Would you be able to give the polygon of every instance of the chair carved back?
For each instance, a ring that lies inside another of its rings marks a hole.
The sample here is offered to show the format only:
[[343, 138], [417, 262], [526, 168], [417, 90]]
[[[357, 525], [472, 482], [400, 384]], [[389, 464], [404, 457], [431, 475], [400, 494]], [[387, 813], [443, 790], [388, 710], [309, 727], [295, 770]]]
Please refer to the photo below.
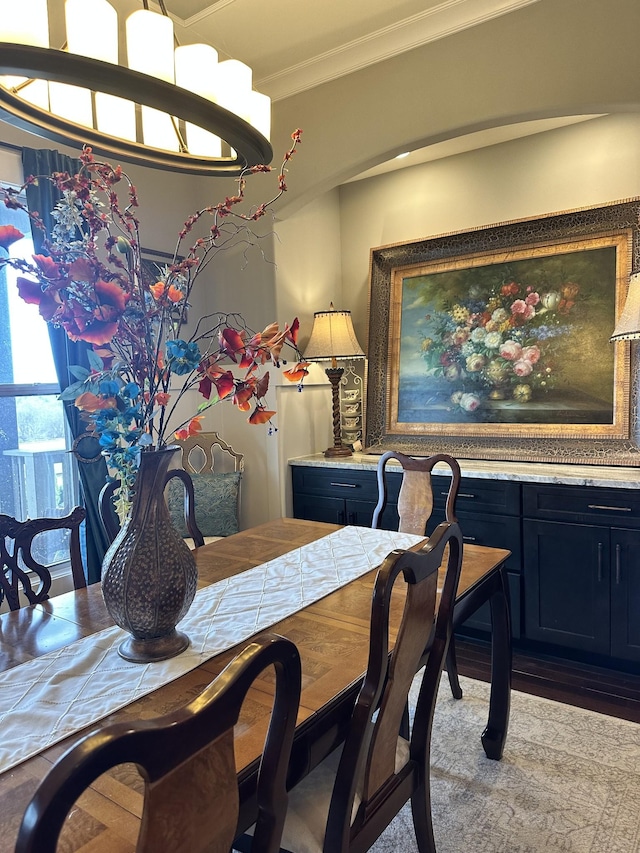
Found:
[[[53, 518], [38, 518], [19, 521], [9, 515], [0, 515], [0, 605], [6, 599], [11, 611], [21, 608], [20, 591], [31, 605], [48, 599], [52, 581], [49, 569], [38, 561], [34, 555], [34, 540], [39, 534], [49, 531], [69, 529], [70, 533], [69, 547], [71, 568], [74, 586], [77, 590], [86, 586], [80, 548], [80, 537], [79, 528], [86, 515], [85, 509], [77, 506], [68, 516]], [[29, 572], [36, 576], [40, 585], [34, 591]]]
[[156, 853], [166, 849], [178, 853], [229, 853], [237, 827], [239, 799], [232, 735], [245, 695], [254, 681], [267, 666], [275, 667], [275, 698], [257, 784], [257, 820], [255, 853], [278, 853], [287, 802], [286, 775], [300, 695], [300, 660], [295, 644], [272, 633], [257, 638], [195, 699], [182, 709], [158, 719], [115, 724], [94, 730], [70, 749], [55, 765], [39, 787], [24, 814], [15, 853], [54, 853], [66, 815], [80, 794], [99, 776], [119, 763], [132, 762], [138, 766], [146, 784], [140, 833], [136, 850], [140, 853]]
[[[195, 498], [193, 482], [190, 475], [181, 468], [173, 468], [168, 471], [165, 481], [165, 488], [170, 479], [178, 479], [182, 482], [184, 489], [184, 505], [185, 521], [190, 534], [197, 548], [204, 544], [204, 537], [199, 528], [195, 516]], [[113, 496], [120, 484], [117, 480], [106, 483], [101, 490], [98, 499], [98, 507], [101, 520], [109, 541], [113, 542], [120, 529], [120, 523], [113, 505]]]
[[[399, 462], [402, 468], [402, 480], [398, 498], [399, 531], [419, 535], [425, 535], [427, 525], [433, 512], [434, 502], [432, 472], [436, 464], [443, 463], [450, 467], [451, 477], [446, 495], [445, 510], [445, 521], [456, 522], [456, 504], [461, 478], [460, 468], [456, 459], [447, 454], [435, 454], [428, 457], [415, 458], [396, 451], [388, 451], [380, 457], [377, 468], [378, 502], [373, 515], [372, 527], [377, 529], [388, 500], [387, 475], [387, 462], [393, 459]], [[459, 680], [456, 660], [455, 643], [452, 635], [447, 652], [446, 667], [452, 693], [455, 699], [462, 699], [462, 690]]]
[[[368, 668], [353, 713], [351, 723], [338, 768], [330, 805], [324, 845], [324, 853], [342, 853], [368, 849], [408, 799], [412, 800], [416, 832], [433, 842], [429, 801], [429, 765], [431, 730], [439, 680], [450, 635], [451, 616], [462, 562], [462, 538], [458, 524], [445, 522], [440, 524], [421, 552], [395, 551], [388, 556], [379, 571], [373, 597]], [[408, 760], [397, 773], [398, 737], [411, 685], [421, 661], [426, 663], [408, 748]], [[407, 587], [404, 610], [394, 649], [389, 656], [389, 613], [394, 585], [401, 577]], [[448, 552], [446, 580], [434, 624], [438, 568]], [[426, 661], [423, 652], [433, 631], [433, 637]], [[419, 850], [436, 849], [419, 843]], [[360, 801], [353, 818], [354, 803]]]
[[461, 479], [460, 468], [457, 460], [446, 454], [435, 454], [429, 457], [415, 458], [396, 451], [387, 451], [379, 458], [377, 469], [378, 493], [378, 502], [374, 511], [372, 527], [377, 528], [388, 499], [387, 476], [387, 462], [392, 459], [398, 461], [402, 467], [402, 481], [398, 499], [399, 531], [419, 535], [425, 535], [426, 526], [432, 514], [434, 502], [432, 482], [432, 471], [437, 463], [444, 463], [450, 468], [451, 477], [445, 503], [445, 521], [456, 521], [455, 507]]
[[[205, 538], [199, 527], [196, 519], [195, 496], [192, 475], [219, 473], [235, 473], [242, 474], [244, 470], [244, 455], [236, 451], [215, 432], [204, 432], [185, 440], [175, 442], [183, 451], [176, 461], [177, 467], [170, 468], [165, 481], [165, 488], [171, 479], [180, 479], [184, 488], [184, 511], [186, 527], [196, 547], [204, 546]], [[106, 484], [100, 492], [99, 501], [99, 512], [106, 533], [111, 543], [119, 531], [120, 525], [114, 509], [112, 498], [119, 485], [119, 481], [113, 481]], [[240, 492], [238, 488], [238, 505], [235, 512], [239, 511]]]
[[232, 446], [222, 439], [216, 431], [203, 432], [176, 443], [182, 448], [182, 455], [181, 462], [182, 468], [191, 474], [210, 473], [235, 473], [244, 471], [244, 455], [234, 450]]

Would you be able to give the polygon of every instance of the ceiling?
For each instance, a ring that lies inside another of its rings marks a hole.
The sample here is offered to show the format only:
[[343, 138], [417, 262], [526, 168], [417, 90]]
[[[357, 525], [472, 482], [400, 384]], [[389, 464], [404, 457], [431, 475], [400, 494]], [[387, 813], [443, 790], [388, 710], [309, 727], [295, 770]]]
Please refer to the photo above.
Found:
[[254, 86], [277, 100], [394, 55], [539, 2], [539, 0], [391, 0], [324, 0], [320, 3], [306, 0], [165, 0], [166, 9], [174, 20], [179, 40], [208, 42], [223, 54], [242, 60], [254, 69]]
[[[535, 3], [540, 0], [369, 0], [325, 0], [321, 3], [296, 0], [164, 0], [175, 25], [177, 38], [182, 43], [201, 41], [214, 45], [221, 56], [240, 59], [253, 68], [255, 88], [279, 100], [429, 42], [440, 39]], [[411, 152], [407, 158], [390, 160], [351, 179], [356, 180], [547, 130], [586, 118], [573, 116], [518, 124], [487, 130]], [[139, 0], [121, 0], [120, 5], [139, 9]]]

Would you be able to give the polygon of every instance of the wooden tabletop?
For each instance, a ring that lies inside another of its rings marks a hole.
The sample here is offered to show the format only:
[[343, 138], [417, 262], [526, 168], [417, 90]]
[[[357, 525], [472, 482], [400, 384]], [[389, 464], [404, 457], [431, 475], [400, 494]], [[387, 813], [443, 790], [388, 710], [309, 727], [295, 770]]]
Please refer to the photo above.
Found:
[[[301, 652], [303, 676], [295, 759], [297, 775], [301, 775], [331, 747], [340, 719], [335, 698], [353, 692], [366, 667], [371, 597], [375, 572], [370, 573], [273, 626], [272, 630], [293, 640]], [[94, 585], [0, 617], [0, 672], [114, 624], [105, 609], [99, 584]], [[133, 765], [124, 765], [97, 780], [82, 797], [66, 822], [60, 849], [90, 853], [132, 853], [135, 849], [142, 806], [142, 781]], [[196, 552], [200, 586], [207, 585], [277, 557], [339, 529], [339, 525], [280, 518], [203, 547]], [[79, 737], [78, 733], [0, 776], [0, 853], [13, 851], [17, 831], [26, 805], [53, 762]], [[237, 647], [217, 656], [182, 677], [109, 716], [103, 723], [131, 719], [148, 719], [173, 711], [201, 692], [238, 651]], [[250, 788], [250, 769], [261, 753], [272, 702], [272, 678], [267, 671], [248, 694], [236, 732], [236, 764]], [[458, 599], [471, 592], [476, 584], [509, 556], [509, 551], [465, 544]], [[398, 624], [403, 600], [398, 595], [392, 609], [392, 625]]]

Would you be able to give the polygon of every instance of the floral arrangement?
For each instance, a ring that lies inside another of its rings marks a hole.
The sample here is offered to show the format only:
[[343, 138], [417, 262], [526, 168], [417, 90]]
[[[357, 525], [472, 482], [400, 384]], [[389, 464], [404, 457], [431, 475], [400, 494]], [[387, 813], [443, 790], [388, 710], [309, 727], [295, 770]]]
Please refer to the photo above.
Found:
[[495, 284], [488, 289], [470, 287], [468, 295], [442, 310], [426, 316], [430, 335], [422, 336], [420, 353], [430, 376], [440, 377], [452, 386], [450, 401], [453, 407], [466, 413], [473, 413], [488, 399], [497, 400], [511, 398], [525, 404], [536, 394], [545, 393], [554, 387], [557, 375], [556, 344], [569, 330], [570, 315], [574, 310], [581, 290], [577, 283], [567, 281], [554, 288], [541, 292], [533, 286], [511, 281], [504, 284]]
[[[241, 239], [252, 243], [252, 227], [286, 190], [285, 170], [301, 139], [298, 130], [278, 172], [278, 190], [272, 198], [247, 212], [240, 211], [248, 175], [272, 170], [263, 164], [246, 169], [239, 177], [237, 195], [193, 213], [180, 229], [172, 260], [158, 269], [155, 282], [144, 275], [136, 188], [120, 167], [97, 161], [88, 147], [83, 150], [78, 174], [55, 173], [47, 177], [63, 195], [52, 214], [56, 225], [45, 239], [46, 254], [34, 255], [32, 262], [8, 256], [10, 245], [23, 236], [14, 226], [0, 226], [0, 246], [8, 257], [0, 257], [0, 265], [9, 264], [25, 275], [16, 279], [21, 298], [37, 306], [45, 321], [63, 328], [70, 339], [89, 343], [89, 367], [69, 367], [76, 381], [67, 387], [60, 398], [73, 401], [100, 441], [110, 469], [122, 483], [121, 500], [127, 503], [135, 478], [141, 448], [159, 448], [200, 431], [204, 410], [227, 398], [255, 424], [271, 424], [274, 413], [265, 403], [270, 379], [264, 365], [280, 366], [283, 347], [290, 347], [298, 362], [283, 375], [300, 386], [307, 369], [297, 349], [298, 319], [281, 329], [273, 322], [261, 332], [251, 331], [238, 314], [215, 313], [201, 318], [189, 334], [185, 319], [195, 283], [218, 253]], [[188, 390], [197, 389], [203, 400], [189, 419], [170, 429], [168, 425], [181, 399]], [[18, 198], [20, 190], [3, 186], [5, 204], [11, 208], [23, 207]], [[39, 214], [28, 210], [33, 226], [45, 230]], [[25, 186], [44, 178], [29, 177]]]

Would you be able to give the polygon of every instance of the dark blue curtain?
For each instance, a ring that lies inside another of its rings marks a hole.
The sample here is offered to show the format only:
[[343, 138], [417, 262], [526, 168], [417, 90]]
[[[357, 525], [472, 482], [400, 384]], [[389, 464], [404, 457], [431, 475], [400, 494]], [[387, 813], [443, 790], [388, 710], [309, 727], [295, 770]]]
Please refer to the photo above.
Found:
[[[102, 526], [98, 512], [98, 497], [107, 475], [106, 463], [101, 455], [97, 439], [86, 437], [75, 443], [83, 502], [87, 512], [85, 532], [85, 553], [87, 581], [92, 584], [100, 579], [102, 561], [109, 544]], [[62, 391], [75, 380], [69, 373], [69, 365], [81, 365], [89, 367], [86, 353], [90, 346], [84, 342], [72, 342], [63, 330], [49, 325], [49, 332], [59, 384]], [[55, 151], [24, 148], [22, 158], [24, 175], [46, 176], [54, 172], [76, 173], [80, 165], [79, 161]], [[27, 186], [27, 203], [30, 210], [38, 211], [48, 232], [53, 224], [51, 213], [60, 197], [58, 190], [48, 180], [40, 180], [38, 184]], [[75, 440], [86, 431], [73, 402], [66, 402], [64, 406], [72, 434]], [[43, 253], [44, 234], [34, 228], [33, 237], [36, 252]]]

